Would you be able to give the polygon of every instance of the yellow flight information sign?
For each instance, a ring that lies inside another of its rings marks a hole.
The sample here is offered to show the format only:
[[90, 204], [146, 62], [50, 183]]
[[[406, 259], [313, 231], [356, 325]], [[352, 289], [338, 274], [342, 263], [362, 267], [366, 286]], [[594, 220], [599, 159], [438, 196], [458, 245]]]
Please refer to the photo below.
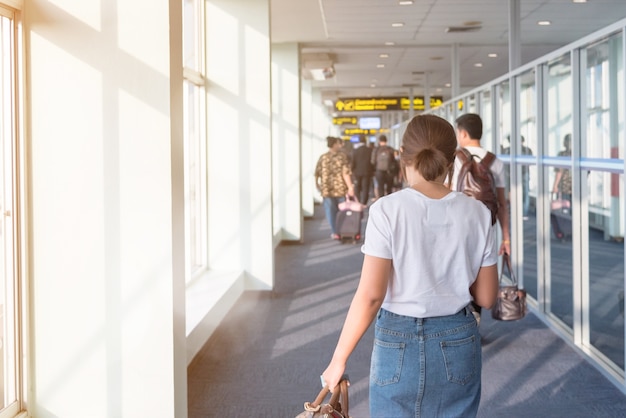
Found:
[[[380, 97], [378, 98], [344, 98], [338, 99], [335, 103], [335, 110], [342, 112], [361, 111], [375, 111], [398, 110], [409, 110], [410, 106], [410, 99], [407, 97]], [[424, 97], [414, 97], [413, 102], [413, 108], [416, 110], [425, 110]], [[431, 108], [436, 107], [441, 105], [443, 101], [442, 97], [431, 96], [430, 101]]]
[[343, 136], [359, 135], [363, 134], [364, 135], [374, 135], [378, 134], [380, 130], [378, 129], [368, 129], [352, 128], [348, 128], [343, 130]]
[[334, 117], [332, 121], [333, 125], [356, 125], [358, 122], [358, 117]]

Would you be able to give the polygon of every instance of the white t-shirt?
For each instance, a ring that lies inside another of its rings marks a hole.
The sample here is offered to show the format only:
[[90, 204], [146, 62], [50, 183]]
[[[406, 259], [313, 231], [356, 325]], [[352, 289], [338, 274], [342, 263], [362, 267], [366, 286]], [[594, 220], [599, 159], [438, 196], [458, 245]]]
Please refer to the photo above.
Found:
[[[504, 163], [496, 157], [490, 167], [491, 171], [493, 174], [496, 188], [505, 188], [505, 176]], [[451, 186], [452, 190], [456, 190], [456, 187], [458, 178], [458, 174], [462, 165], [461, 161], [457, 158], [455, 158], [455, 162], [454, 171], [452, 179]], [[482, 159], [487, 154], [487, 150], [480, 147], [470, 146], [464, 147], [473, 155], [475, 155]]]
[[497, 253], [494, 230], [491, 226], [491, 214], [484, 204], [459, 192], [452, 192], [441, 199], [432, 199], [411, 188], [406, 188], [377, 200], [370, 208], [364, 243], [361, 250], [364, 254], [392, 260], [392, 273], [382, 307], [396, 314], [421, 318], [449, 315], [456, 313], [473, 300], [468, 290], [476, 278], [480, 267], [497, 264]]

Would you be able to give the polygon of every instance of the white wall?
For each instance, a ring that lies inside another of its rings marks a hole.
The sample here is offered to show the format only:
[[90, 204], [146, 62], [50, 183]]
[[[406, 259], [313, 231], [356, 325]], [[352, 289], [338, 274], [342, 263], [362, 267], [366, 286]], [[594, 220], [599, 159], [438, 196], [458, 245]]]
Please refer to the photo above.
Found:
[[179, 0], [136, 0], [132, 2], [85, 2], [33, 0], [25, 5], [26, 84], [26, 121], [29, 149], [30, 234], [29, 241], [31, 340], [29, 411], [36, 417], [147, 417], [186, 416], [183, 235], [182, 224], [182, 82], [180, 41], [181, 15]]

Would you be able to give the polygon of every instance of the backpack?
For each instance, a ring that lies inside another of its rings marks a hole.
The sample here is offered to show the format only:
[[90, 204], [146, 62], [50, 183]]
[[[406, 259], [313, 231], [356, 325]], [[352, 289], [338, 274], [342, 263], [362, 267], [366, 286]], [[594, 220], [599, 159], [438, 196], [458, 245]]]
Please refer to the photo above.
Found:
[[484, 203], [491, 212], [492, 225], [495, 224], [497, 218], [498, 204], [494, 175], [489, 168], [495, 159], [495, 155], [489, 151], [480, 161], [475, 161], [477, 156], [473, 155], [464, 147], [456, 151], [456, 155], [462, 163], [458, 176], [457, 185], [457, 190]]
[[387, 146], [379, 147], [376, 152], [375, 169], [378, 170], [385, 171], [389, 170], [390, 166], [391, 159], [393, 159], [393, 152], [391, 148]]

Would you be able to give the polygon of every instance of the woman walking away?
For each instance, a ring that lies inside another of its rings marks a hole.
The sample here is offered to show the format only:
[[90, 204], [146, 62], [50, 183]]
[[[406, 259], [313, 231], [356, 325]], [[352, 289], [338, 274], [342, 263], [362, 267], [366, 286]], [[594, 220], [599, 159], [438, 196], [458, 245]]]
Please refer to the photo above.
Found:
[[452, 174], [457, 143], [454, 128], [442, 118], [432, 115], [420, 115], [410, 120], [402, 140], [401, 165], [408, 187], [375, 202], [370, 209], [362, 251], [365, 255], [359, 284], [346, 318], [336, 349], [323, 377], [327, 385], [334, 390], [345, 370], [348, 358], [372, 322], [376, 318], [375, 337], [370, 370], [370, 413], [372, 417], [476, 417], [480, 399], [482, 362], [480, 337], [476, 321], [468, 307], [471, 300], [488, 309], [495, 303], [498, 288], [497, 265], [498, 255], [489, 210], [481, 202], [447, 188], [443, 181]]

